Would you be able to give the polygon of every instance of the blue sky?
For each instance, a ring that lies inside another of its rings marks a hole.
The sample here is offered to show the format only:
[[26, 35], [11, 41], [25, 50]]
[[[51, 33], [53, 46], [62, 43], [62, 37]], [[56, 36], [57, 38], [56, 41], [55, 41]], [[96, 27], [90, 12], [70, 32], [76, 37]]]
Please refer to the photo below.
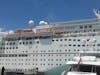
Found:
[[10, 30], [24, 28], [28, 28], [28, 21], [32, 19], [34, 20], [35, 24], [35, 26], [38, 25], [39, 21], [43, 20], [49, 22], [47, 23], [54, 22], [58, 22], [74, 20], [87, 19], [91, 18], [95, 18], [94, 14], [93, 13], [93, 8], [95, 8], [99, 10], [100, 10], [100, 0], [0, 0], [0, 25], [3, 29], [4, 30]]

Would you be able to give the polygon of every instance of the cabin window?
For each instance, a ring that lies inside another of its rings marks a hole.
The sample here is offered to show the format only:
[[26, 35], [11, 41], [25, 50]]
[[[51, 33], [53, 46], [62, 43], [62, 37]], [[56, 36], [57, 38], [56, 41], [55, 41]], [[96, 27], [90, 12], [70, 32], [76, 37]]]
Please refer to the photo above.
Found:
[[55, 60], [58, 61], [58, 59]]
[[97, 46], [100, 46], [100, 44], [97, 44]]
[[55, 41], [53, 40], [52, 40], [53, 42]]
[[71, 44], [68, 45], [71, 46]]
[[89, 27], [90, 28], [92, 28], [91, 24]]
[[80, 47], [80, 45], [77, 46]]
[[84, 28], [87, 28], [87, 26], [84, 26]]
[[95, 29], [92, 31], [95, 32]]
[[68, 40], [71, 41], [71, 39]]
[[80, 39], [77, 40], [80, 41]]
[[15, 45], [15, 42], [13, 42], [13, 45]]
[[67, 61], [67, 59], [64, 60]]
[[64, 40], [67, 41], [67, 39]]
[[32, 44], [31, 40], [29, 43]]
[[80, 26], [80, 29], [83, 29], [83, 26]]
[[85, 47], [84, 43], [82, 46]]
[[39, 41], [37, 41], [37, 44], [39, 44]]
[[18, 49], [18, 47], [15, 48]]
[[10, 41], [10, 45], [12, 45], [12, 43]]
[[56, 65], [58, 65], [57, 63]]
[[73, 41], [76, 41], [76, 39], [73, 39]]
[[76, 44], [72, 45], [75, 46], [76, 46]]
[[65, 46], [67, 46], [66, 43]]
[[58, 39], [55, 40], [58, 41]]
[[25, 44], [24, 41], [23, 44]]
[[21, 44], [21, 42], [18, 43]]
[[63, 41], [63, 39], [60, 39], [60, 41]]

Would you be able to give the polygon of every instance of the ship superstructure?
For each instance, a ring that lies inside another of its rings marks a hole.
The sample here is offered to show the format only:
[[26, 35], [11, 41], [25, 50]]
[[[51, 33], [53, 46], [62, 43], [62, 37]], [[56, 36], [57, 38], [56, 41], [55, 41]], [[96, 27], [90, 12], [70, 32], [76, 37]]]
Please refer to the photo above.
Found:
[[[80, 21], [65, 23], [57, 23], [49, 25], [42, 25], [38, 26], [34, 29], [28, 29], [16, 30], [15, 32], [11, 33], [5, 33], [7, 34], [2, 33], [0, 37], [1, 40], [0, 41], [1, 46], [0, 49], [0, 65], [1, 65], [0, 67], [4, 66], [7, 68], [26, 69], [24, 70], [33, 69], [34, 67], [38, 67], [41, 71], [49, 69], [53, 67], [59, 66], [65, 63], [66, 61], [71, 60], [72, 57], [79, 55], [79, 52], [82, 51], [87, 51], [87, 47], [89, 47], [91, 46], [91, 48], [88, 48], [88, 49], [100, 52], [100, 39], [99, 41], [100, 35], [100, 21], [97, 19], [91, 19], [93, 20], [88, 20]], [[89, 43], [93, 42], [93, 45], [90, 45], [86, 42], [89, 42]], [[90, 40], [90, 42], [88, 41]]]
[[80, 54], [80, 52], [84, 52], [91, 51], [97, 53], [99, 53], [100, 51], [100, 19], [85, 19], [87, 20], [69, 21], [70, 22], [53, 23], [47, 24], [47, 22], [41, 21], [39, 26], [37, 26], [34, 28], [32, 28], [33, 21], [29, 21], [30, 27], [29, 29], [22, 29], [16, 30], [13, 32], [8, 32], [10, 33], [5, 32], [1, 32], [0, 35], [0, 68], [4, 67], [3, 66], [7, 69], [12, 69], [16, 71], [32, 71], [35, 69], [33, 68], [38, 68], [38, 71], [43, 71], [43, 72], [58, 66], [60, 66], [66, 63], [67, 61], [72, 60], [73, 57], [75, 56], [79, 56]]

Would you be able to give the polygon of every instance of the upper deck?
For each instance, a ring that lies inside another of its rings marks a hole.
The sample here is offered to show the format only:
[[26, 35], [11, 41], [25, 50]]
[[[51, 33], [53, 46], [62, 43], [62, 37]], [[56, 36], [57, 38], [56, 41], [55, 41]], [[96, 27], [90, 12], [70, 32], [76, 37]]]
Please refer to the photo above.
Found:
[[1, 37], [10, 38], [29, 37], [29, 36], [32, 37], [36, 38], [39, 37], [39, 38], [41, 37], [43, 38], [48, 37], [52, 37], [52, 36], [56, 37], [69, 36], [69, 37], [71, 36], [75, 37], [78, 36], [82, 36], [95, 35], [99, 35], [100, 33], [100, 20], [98, 19], [87, 19], [85, 20], [81, 20], [71, 21], [65, 22], [51, 23], [49, 24], [36, 26], [35, 28], [27, 29], [22, 29], [16, 30], [13, 32], [12, 33], [6, 32], [6, 34], [1, 35]]

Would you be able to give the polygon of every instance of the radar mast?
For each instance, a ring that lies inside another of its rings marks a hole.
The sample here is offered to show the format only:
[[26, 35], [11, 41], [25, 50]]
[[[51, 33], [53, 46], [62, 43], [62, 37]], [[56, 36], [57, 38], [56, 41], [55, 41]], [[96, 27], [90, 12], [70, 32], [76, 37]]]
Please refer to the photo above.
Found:
[[96, 9], [93, 9], [93, 11], [95, 15], [99, 20], [100, 18], [100, 11]]

